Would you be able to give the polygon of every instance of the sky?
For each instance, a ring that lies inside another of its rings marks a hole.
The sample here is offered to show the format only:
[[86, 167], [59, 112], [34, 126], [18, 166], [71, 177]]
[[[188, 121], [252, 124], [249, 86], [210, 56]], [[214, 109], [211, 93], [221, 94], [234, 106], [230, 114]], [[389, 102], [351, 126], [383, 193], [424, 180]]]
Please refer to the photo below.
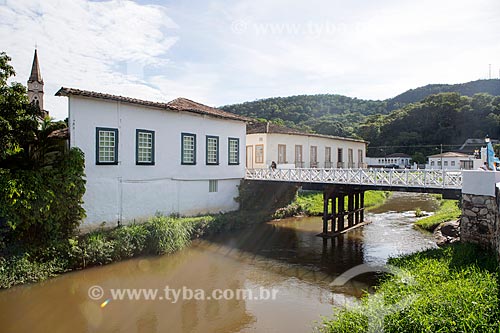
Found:
[[67, 115], [67, 99], [53, 96], [61, 86], [90, 90], [155, 101], [169, 101], [178, 97], [185, 97], [212, 106], [219, 106], [270, 97], [309, 94], [332, 93], [367, 99], [386, 99], [410, 89], [431, 83], [459, 83], [488, 78], [490, 63], [492, 79], [500, 76], [500, 1], [496, 0], [307, 0], [218, 0], [89, 1], [85, 0], [0, 0], [0, 49], [10, 56], [17, 75], [13, 80], [26, 85], [36, 45], [45, 86], [45, 107], [55, 119], [64, 119]]

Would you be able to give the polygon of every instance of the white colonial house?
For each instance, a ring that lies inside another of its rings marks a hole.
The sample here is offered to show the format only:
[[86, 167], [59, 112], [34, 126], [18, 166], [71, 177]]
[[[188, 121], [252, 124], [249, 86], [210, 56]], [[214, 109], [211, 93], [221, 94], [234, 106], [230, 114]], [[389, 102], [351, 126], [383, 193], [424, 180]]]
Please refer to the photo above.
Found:
[[471, 170], [478, 169], [483, 165], [486, 160], [486, 153], [485, 148], [481, 148], [481, 154], [477, 155], [471, 154], [471, 155], [463, 153], [457, 152], [447, 152], [439, 154], [428, 156], [428, 164], [426, 165], [426, 169], [443, 169], [454, 170], [452, 169], [461, 170]]
[[238, 206], [234, 199], [238, 194], [238, 186], [245, 173], [245, 157], [244, 150], [247, 118], [242, 117], [181, 98], [165, 103], [150, 102], [131, 98], [69, 88], [61, 88], [56, 95], [68, 97], [69, 120], [68, 124], [70, 146], [80, 148], [85, 154], [86, 192], [84, 196], [84, 207], [87, 213], [84, 225], [142, 220], [152, 216], [156, 213], [189, 215], [236, 210]]
[[411, 167], [410, 160], [411, 162], [411, 156], [403, 153], [395, 153], [380, 157], [367, 157], [366, 159], [368, 167], [379, 168], [395, 168], [393, 167], [402, 168], [407, 168]]
[[269, 168], [273, 162], [277, 163], [277, 168], [366, 168], [365, 159], [367, 142], [362, 140], [317, 134], [305, 133], [267, 122], [260, 122], [247, 125], [246, 148], [246, 167], [251, 168]]

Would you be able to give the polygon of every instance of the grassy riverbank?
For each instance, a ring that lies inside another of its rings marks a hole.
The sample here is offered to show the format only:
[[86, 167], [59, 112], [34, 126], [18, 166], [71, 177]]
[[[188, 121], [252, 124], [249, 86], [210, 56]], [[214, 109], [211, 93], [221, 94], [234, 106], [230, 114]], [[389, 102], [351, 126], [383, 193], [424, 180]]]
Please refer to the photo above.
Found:
[[[273, 217], [278, 218], [283, 218], [298, 215], [319, 216], [323, 214], [323, 196], [322, 192], [314, 191], [299, 191], [295, 200], [288, 206], [278, 210]], [[390, 192], [376, 191], [365, 191], [365, 208], [369, 209], [377, 207], [384, 203], [390, 195]], [[347, 197], [344, 205], [347, 207]]]
[[[173, 253], [189, 245], [191, 240], [206, 235], [232, 229], [237, 227], [237, 220], [240, 224], [251, 223], [236, 212], [231, 213], [184, 218], [176, 217], [156, 216], [141, 224], [133, 224], [110, 229], [99, 229], [83, 235], [62, 241], [55, 242], [51, 245], [42, 247], [16, 246], [11, 247], [0, 259], [0, 288], [8, 288], [15, 285], [42, 281], [65, 272], [98, 265], [102, 265], [141, 255], [157, 255]], [[246, 216], [247, 219], [260, 220], [261, 216]]]
[[[376, 293], [364, 297], [358, 306], [340, 310], [336, 313], [334, 319], [325, 319], [320, 331], [327, 332], [366, 332], [378, 324], [383, 325], [384, 332], [500, 332], [499, 271], [499, 267], [494, 255], [471, 244], [455, 244], [448, 247], [430, 250], [398, 258], [389, 259], [389, 264], [402, 268], [406, 279], [396, 276], [387, 277], [376, 289]], [[377, 327], [375, 331], [381, 331], [381, 326]], [[387, 314], [384, 319], [383, 314]]]
[[442, 197], [436, 197], [439, 202], [439, 207], [433, 215], [419, 219], [415, 224], [416, 226], [421, 228], [432, 232], [438, 225], [444, 222], [450, 221], [458, 219], [461, 213], [460, 209], [457, 204], [457, 200], [452, 200], [442, 199]]

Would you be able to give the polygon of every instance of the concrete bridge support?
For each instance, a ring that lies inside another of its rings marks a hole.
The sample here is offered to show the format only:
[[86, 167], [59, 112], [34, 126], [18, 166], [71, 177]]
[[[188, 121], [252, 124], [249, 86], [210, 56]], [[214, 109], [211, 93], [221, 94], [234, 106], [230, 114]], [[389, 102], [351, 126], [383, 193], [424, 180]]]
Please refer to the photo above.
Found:
[[354, 189], [348, 189], [337, 187], [329, 187], [324, 189], [323, 194], [323, 230], [318, 236], [326, 238], [330, 238], [335, 237], [347, 231], [365, 224], [364, 221], [364, 190]]

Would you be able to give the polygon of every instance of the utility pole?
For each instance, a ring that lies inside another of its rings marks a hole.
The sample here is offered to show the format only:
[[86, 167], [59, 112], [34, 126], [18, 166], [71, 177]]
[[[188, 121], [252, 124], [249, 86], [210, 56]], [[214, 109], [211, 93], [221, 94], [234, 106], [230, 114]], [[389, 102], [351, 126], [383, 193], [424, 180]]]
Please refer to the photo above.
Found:
[[489, 79], [491, 79], [491, 68], [492, 64], [489, 64]]
[[441, 168], [443, 171], [443, 146], [444, 145], [440, 144], [440, 150]]

